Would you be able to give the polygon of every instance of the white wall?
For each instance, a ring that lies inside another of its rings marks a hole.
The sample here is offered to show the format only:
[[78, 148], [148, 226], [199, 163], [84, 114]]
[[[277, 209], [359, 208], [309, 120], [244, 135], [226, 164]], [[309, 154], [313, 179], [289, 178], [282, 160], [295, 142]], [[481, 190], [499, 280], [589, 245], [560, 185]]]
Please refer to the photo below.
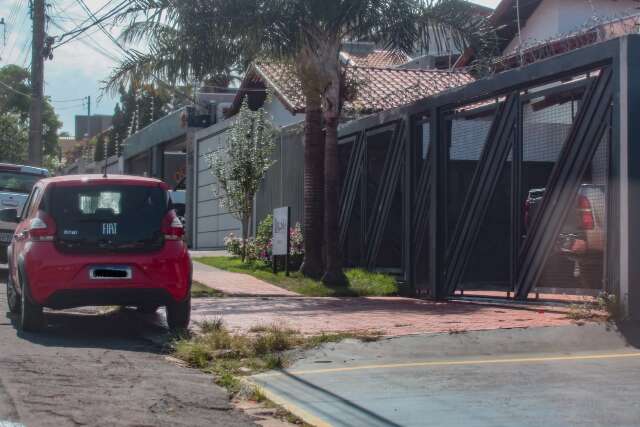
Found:
[[[586, 25], [589, 27], [597, 25], [593, 18], [595, 14], [600, 20], [609, 20], [619, 16], [640, 13], [640, 3], [633, 0], [544, 0], [534, 12], [521, 29], [523, 47], [573, 32]], [[517, 35], [506, 48], [504, 54], [514, 53], [517, 49], [519, 41]]]
[[274, 96], [270, 101], [265, 103], [264, 106], [265, 111], [271, 116], [273, 123], [279, 127], [284, 127], [304, 121], [306, 115], [302, 114], [293, 114], [288, 110], [285, 107], [279, 99]]

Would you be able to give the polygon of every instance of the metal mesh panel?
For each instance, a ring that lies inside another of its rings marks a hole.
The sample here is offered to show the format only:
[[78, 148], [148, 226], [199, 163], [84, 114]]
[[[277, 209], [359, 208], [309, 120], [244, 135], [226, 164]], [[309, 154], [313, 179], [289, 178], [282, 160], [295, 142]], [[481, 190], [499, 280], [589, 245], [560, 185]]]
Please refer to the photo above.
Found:
[[542, 276], [536, 286], [538, 291], [571, 292], [577, 288], [579, 293], [594, 294], [605, 290], [604, 278], [607, 241], [607, 218], [606, 214], [609, 155], [609, 137], [608, 132], [603, 138], [579, 187], [574, 189], [575, 199], [575, 208], [564, 218], [558, 218], [563, 225], [552, 255], [544, 267]]
[[[366, 206], [370, 208], [374, 207], [376, 196], [380, 186], [382, 185], [381, 179], [393, 134], [393, 129], [382, 131], [367, 136], [366, 141], [367, 150], [366, 151]], [[374, 209], [368, 209], [367, 211], [370, 216], [376, 214]]]
[[449, 122], [450, 130], [449, 161], [447, 167], [447, 186], [448, 216], [447, 220], [448, 240], [454, 231], [460, 217], [461, 211], [471, 182], [487, 139], [493, 119], [493, 113], [479, 117], [468, 117], [452, 118]]
[[[367, 173], [366, 177], [367, 187], [366, 193], [367, 197], [365, 211], [369, 216], [367, 226], [373, 223], [374, 217], [380, 214], [379, 210], [380, 206], [376, 206], [376, 202], [380, 203], [377, 197], [382, 187], [390, 184], [383, 181], [382, 176], [390, 160], [392, 143], [399, 143], [393, 141], [394, 129], [390, 129], [379, 132], [367, 137]], [[397, 186], [393, 191], [392, 207], [387, 221], [382, 231], [382, 246], [378, 253], [374, 263], [377, 269], [401, 269], [402, 245], [402, 195], [399, 181]], [[368, 240], [374, 236], [367, 236]]]
[[[604, 259], [606, 247], [606, 226], [607, 180], [609, 168], [609, 157], [608, 152], [609, 140], [608, 135], [601, 142], [579, 187], [571, 190], [575, 197], [574, 208], [565, 216], [556, 218], [561, 224], [561, 232], [555, 239], [555, 243], [536, 286], [537, 291], [596, 293], [603, 289]], [[546, 193], [549, 178], [554, 167], [563, 167], [556, 163], [569, 134], [581, 102], [568, 96], [563, 97], [557, 94], [533, 99], [523, 107], [523, 172], [522, 187], [523, 191], [521, 203], [524, 221], [523, 230], [525, 237], [539, 212], [539, 207]], [[553, 103], [554, 99], [563, 99], [562, 103]]]
[[[362, 226], [361, 213], [361, 206], [359, 194], [359, 184], [354, 183], [358, 187], [354, 193], [356, 197], [352, 208], [348, 215], [349, 215], [345, 241], [342, 249], [344, 262], [345, 266], [350, 267], [361, 265], [361, 243], [362, 235], [361, 230]], [[338, 194], [342, 194], [348, 184], [347, 179], [347, 175], [350, 162], [354, 161], [352, 154], [357, 141], [354, 137], [346, 141], [340, 141], [338, 148], [339, 171], [340, 173], [339, 186], [340, 186]], [[357, 165], [351, 165], [351, 167], [357, 167]]]
[[[531, 100], [523, 106], [523, 169], [522, 186], [523, 192], [521, 202], [524, 211], [523, 216], [524, 220], [523, 231], [525, 236], [539, 211], [538, 207], [545, 192], [549, 178], [571, 129], [577, 110], [577, 101], [572, 101], [561, 104], [544, 105], [545, 98]], [[576, 287], [573, 275], [573, 262], [566, 257], [560, 256], [551, 256], [545, 267], [538, 286], [553, 288], [572, 288]]]
[[463, 289], [496, 290], [512, 290], [511, 275], [511, 219], [512, 185], [511, 181], [512, 163], [512, 152], [509, 157], [500, 176], [498, 183], [479, 233], [478, 238], [468, 263], [463, 281], [459, 287]]

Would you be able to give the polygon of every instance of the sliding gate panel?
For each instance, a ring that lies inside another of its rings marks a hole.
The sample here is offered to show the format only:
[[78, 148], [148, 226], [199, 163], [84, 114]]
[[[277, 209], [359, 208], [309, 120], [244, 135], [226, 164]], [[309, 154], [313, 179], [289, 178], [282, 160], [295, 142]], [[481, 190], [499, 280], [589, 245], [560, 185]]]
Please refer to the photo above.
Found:
[[[606, 223], [607, 185], [598, 185], [608, 174], [608, 137], [613, 96], [612, 88], [613, 72], [609, 66], [594, 72], [595, 77], [588, 79], [572, 124], [544, 187], [529, 190], [525, 204], [526, 230], [521, 249], [517, 285], [517, 298], [525, 299], [532, 289], [590, 286], [584, 278], [588, 275], [592, 278], [588, 280], [597, 290], [603, 289], [603, 263], [606, 251]], [[554, 96], [547, 101], [552, 103], [563, 97]], [[580, 283], [575, 280], [582, 277]]]
[[404, 274], [403, 258], [404, 254], [403, 241], [406, 232], [403, 223], [405, 193], [403, 183], [404, 146], [405, 124], [403, 120], [397, 120], [387, 124], [341, 139], [339, 143], [339, 152], [341, 157], [350, 160], [345, 164], [341, 164], [340, 171], [341, 175], [340, 232], [340, 241], [345, 265], [351, 267], [357, 266], [399, 274]]

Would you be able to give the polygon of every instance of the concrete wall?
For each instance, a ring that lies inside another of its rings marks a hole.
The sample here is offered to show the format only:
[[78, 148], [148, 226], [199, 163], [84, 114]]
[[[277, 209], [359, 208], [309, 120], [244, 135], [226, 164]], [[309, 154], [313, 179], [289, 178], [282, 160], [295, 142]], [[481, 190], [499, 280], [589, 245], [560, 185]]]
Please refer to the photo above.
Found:
[[[550, 39], [559, 37], [563, 34], [574, 32], [586, 25], [589, 27], [597, 25], [594, 16], [600, 21], [605, 21], [620, 15], [629, 15], [639, 13], [638, 8], [640, 4], [634, 0], [544, 0], [521, 29], [523, 47]], [[516, 53], [519, 43], [517, 35], [506, 48], [504, 54]]]

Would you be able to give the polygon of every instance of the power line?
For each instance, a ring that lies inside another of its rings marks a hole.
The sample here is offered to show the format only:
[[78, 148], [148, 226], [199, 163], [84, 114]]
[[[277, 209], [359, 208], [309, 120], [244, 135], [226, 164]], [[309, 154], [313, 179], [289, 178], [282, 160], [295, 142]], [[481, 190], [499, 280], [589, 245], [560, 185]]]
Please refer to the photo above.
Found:
[[[97, 43], [91, 36], [100, 30], [97, 30], [93, 33], [88, 33], [84, 36], [73, 39], [82, 43], [94, 51], [111, 60], [117, 63], [118, 58], [113, 54], [108, 51]], [[52, 24], [56, 27], [65, 32], [65, 28], [54, 20], [51, 20]]]
[[16, 94], [21, 95], [26, 97], [31, 98], [31, 94], [25, 93], [17, 90], [7, 84], [2, 81], [0, 81], [0, 85], [4, 87], [10, 91]]
[[[59, 43], [53, 48], [57, 48], [75, 39], [80, 35], [89, 29], [106, 21], [121, 13], [127, 7], [129, 2], [128, 0], [124, 0], [113, 8], [100, 18], [96, 18], [94, 14], [92, 19], [91, 16], [83, 22], [80, 26], [75, 29], [58, 36]], [[95, 21], [85, 26], [81, 26], [87, 21], [93, 19]], [[65, 40], [66, 36], [71, 36], [71, 37]]]

